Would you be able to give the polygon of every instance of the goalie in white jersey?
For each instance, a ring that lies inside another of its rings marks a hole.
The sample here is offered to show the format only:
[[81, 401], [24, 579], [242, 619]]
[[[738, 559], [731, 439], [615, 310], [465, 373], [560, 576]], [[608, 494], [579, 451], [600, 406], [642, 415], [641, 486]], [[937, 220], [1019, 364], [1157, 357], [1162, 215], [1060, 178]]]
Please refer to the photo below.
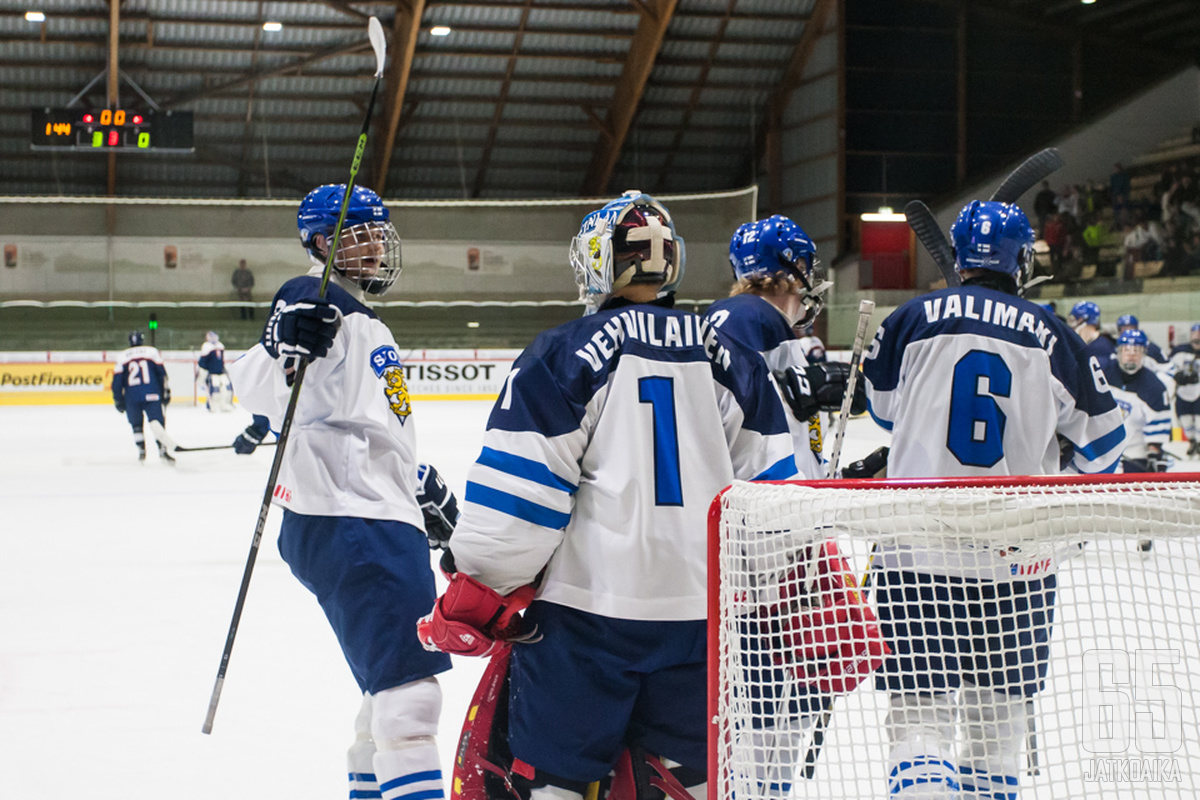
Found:
[[325, 295], [320, 297], [321, 274], [338, 226], [346, 185], [325, 185], [311, 191], [299, 205], [298, 228], [312, 265], [307, 274], [287, 281], [277, 292], [261, 341], [230, 366], [243, 406], [268, 418], [270, 429], [281, 430], [294, 373], [301, 359], [308, 363], [273, 498], [284, 510], [277, 547], [298, 580], [317, 596], [364, 697], [348, 757], [350, 796], [388, 799], [445, 796], [435, 740], [442, 697], [435, 675], [451, 668], [447, 655], [427, 652], [414, 635], [414, 625], [437, 596], [421, 509], [413, 419], [403, 369], [392, 334], [365, 302], [367, 295], [383, 295], [400, 275], [400, 242], [387, 209], [371, 189], [353, 187]]
[[[888, 477], [905, 478], [1054, 474], [1060, 472], [1060, 439], [1069, 453], [1069, 470], [1092, 473], [1116, 470], [1126, 433], [1097, 356], [1087, 356], [1082, 339], [1049, 311], [1018, 296], [1031, 263], [1034, 234], [1023, 212], [1015, 205], [975, 201], [964, 208], [950, 230], [962, 286], [936, 291], [905, 303], [883, 321], [865, 358], [863, 370], [872, 417], [892, 434]], [[895, 798], [1016, 798], [1028, 701], [1044, 685], [1056, 582], [1052, 564], [1016, 562], [1007, 550], [959, 551], [882, 547], [874, 565], [880, 621], [893, 653], [876, 677], [879, 688], [892, 694], [886, 726], [891, 745], [888, 793]]]
[[[496, 651], [496, 642], [520, 637], [512, 649], [507, 734], [513, 757], [508, 775], [522, 797], [580, 799], [590, 783], [607, 777], [625, 748], [640, 748], [685, 766], [694, 783], [704, 782], [706, 760], [706, 513], [713, 496], [734, 479], [790, 478], [796, 471], [785, 412], [762, 360], [693, 313], [673, 309], [673, 290], [684, 268], [684, 249], [665, 207], [634, 190], [585, 217], [571, 248], [571, 261], [590, 314], [541, 334], [515, 361], [488, 422], [481, 455], [469, 474], [460, 520], [450, 547], [458, 570], [422, 628], [424, 640], [451, 653], [481, 655]], [[532, 597], [534, 582], [538, 589], [522, 623], [513, 615]]]

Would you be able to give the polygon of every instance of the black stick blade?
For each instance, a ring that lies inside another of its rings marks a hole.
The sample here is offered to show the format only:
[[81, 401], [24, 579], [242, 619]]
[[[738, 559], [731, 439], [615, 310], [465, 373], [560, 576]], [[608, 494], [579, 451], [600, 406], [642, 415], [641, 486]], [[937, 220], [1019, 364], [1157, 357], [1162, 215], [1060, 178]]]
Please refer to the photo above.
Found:
[[956, 269], [953, 249], [930, 210], [922, 201], [912, 200], [903, 209], [907, 221], [919, 240], [933, 258], [948, 286], [956, 286], [961, 283]]
[[991, 197], [992, 202], [1014, 203], [1030, 189], [1063, 166], [1064, 162], [1058, 150], [1052, 147], [1043, 150], [1031, 156], [1009, 175]]

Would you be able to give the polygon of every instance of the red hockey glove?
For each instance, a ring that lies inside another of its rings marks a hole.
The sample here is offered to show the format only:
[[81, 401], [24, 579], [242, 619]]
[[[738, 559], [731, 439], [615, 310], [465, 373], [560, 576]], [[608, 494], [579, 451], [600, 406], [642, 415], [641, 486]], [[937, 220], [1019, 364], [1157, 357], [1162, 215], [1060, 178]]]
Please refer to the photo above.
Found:
[[883, 663], [884, 658], [891, 652], [884, 640], [874, 613], [858, 589], [856, 580], [833, 540], [827, 540], [818, 546], [818, 552], [793, 570], [796, 579], [788, 582], [780, 593], [784, 607], [792, 612], [779, 615], [777, 606], [772, 616], [781, 616], [778, 638], [783, 647], [774, 659], [777, 664], [789, 666], [801, 682], [832, 694], [847, 694]]
[[523, 586], [505, 597], [471, 577], [458, 572], [448, 574], [450, 584], [446, 591], [437, 601], [431, 613], [417, 621], [418, 638], [427, 650], [467, 656], [488, 656], [504, 643], [529, 643], [540, 639], [536, 626], [531, 630], [525, 630], [525, 624], [520, 614], [532, 601], [535, 590], [533, 586]]

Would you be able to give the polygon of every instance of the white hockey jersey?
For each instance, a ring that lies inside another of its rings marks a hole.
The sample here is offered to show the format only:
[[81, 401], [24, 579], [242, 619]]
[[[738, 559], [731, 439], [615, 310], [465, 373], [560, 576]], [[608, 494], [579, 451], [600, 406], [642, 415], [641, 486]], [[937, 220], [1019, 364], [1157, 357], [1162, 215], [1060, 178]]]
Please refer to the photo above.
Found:
[[[1169, 360], [1170, 366], [1169, 374], [1173, 377], [1182, 371], [1193, 371], [1200, 370], [1200, 353], [1189, 342], [1177, 346], [1172, 349]], [[1193, 403], [1200, 399], [1200, 383], [1176, 383], [1176, 397], [1184, 402]]]
[[[364, 303], [358, 287], [334, 274], [327, 288], [326, 299], [341, 310], [344, 320], [328, 354], [308, 365], [274, 494], [274, 503], [297, 513], [318, 516], [347, 516], [408, 522], [423, 531], [423, 519], [416, 497], [418, 483], [414, 425], [403, 365], [390, 331]], [[281, 363], [270, 356], [260, 342], [228, 367], [242, 403], [252, 413], [268, 416], [273, 430], [279, 430], [291, 395]], [[321, 267], [314, 267], [310, 274], [287, 281], [276, 294], [273, 305], [275, 313], [286, 305], [318, 297]]]
[[[895, 478], [1057, 474], [1061, 452], [1056, 433], [1075, 445], [1071, 465], [1075, 471], [1091, 473], [1115, 471], [1126, 439], [1121, 417], [1097, 357], [1085, 355], [1083, 340], [1052, 313], [1022, 298], [979, 285], [944, 289], [910, 300], [888, 316], [877, 332], [862, 364], [870, 412], [880, 425], [893, 433], [887, 473]], [[914, 550], [891, 562], [932, 572], [998, 579], [1018, 572], [999, 552], [973, 553]]]
[[[762, 297], [751, 294], [741, 294], [715, 302], [704, 315], [716, 327], [742, 345], [759, 353], [771, 371], [809, 366], [803, 349], [803, 340], [797, 338], [787, 319], [778, 308]], [[827, 466], [822, 455], [823, 433], [819, 413], [804, 421], [798, 420], [788, 409], [787, 418], [793, 441], [799, 478], [818, 479], [827, 477]]]
[[531, 582], [544, 569], [538, 592], [543, 600], [613, 618], [636, 620], [698, 620], [706, 617], [706, 518], [713, 496], [735, 479], [780, 479], [794, 476], [795, 466], [785, 413], [762, 359], [724, 336], [697, 315], [656, 304], [632, 305], [617, 299], [595, 313], [543, 333], [516, 359], [489, 418], [481, 455], [470, 471], [451, 547], [458, 569], [504, 593]]
[[1146, 459], [1148, 444], [1164, 444], [1170, 441], [1172, 422], [1169, 390], [1165, 380], [1150, 366], [1148, 358], [1143, 363], [1143, 368], [1130, 375], [1121, 370], [1118, 361], [1114, 359], [1105, 368], [1105, 375], [1111, 387], [1113, 395], [1124, 417], [1126, 436], [1123, 457], [1131, 459]]

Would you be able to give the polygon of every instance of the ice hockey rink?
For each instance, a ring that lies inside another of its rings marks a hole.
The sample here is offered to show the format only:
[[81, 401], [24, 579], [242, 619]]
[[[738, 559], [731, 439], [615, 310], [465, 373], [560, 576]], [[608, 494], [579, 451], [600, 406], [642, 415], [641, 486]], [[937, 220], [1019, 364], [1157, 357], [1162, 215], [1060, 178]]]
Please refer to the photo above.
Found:
[[[179, 454], [172, 468], [152, 455], [139, 465], [126, 418], [107, 406], [0, 407], [0, 434], [5, 456], [0, 465], [4, 526], [0, 547], [0, 798], [83, 796], [91, 800], [243, 800], [322, 800], [346, 796], [344, 751], [350, 744], [359, 693], [317, 603], [290, 574], [274, 546], [280, 512], [269, 518], [211, 736], [200, 733], [274, 450], [262, 447], [252, 456], [237, 456], [229, 449]], [[459, 496], [479, 446], [490, 402], [427, 401], [414, 403], [420, 458], [436, 465]], [[168, 430], [181, 446], [227, 445], [250, 420], [245, 410], [218, 415], [187, 405], [168, 409]], [[447, 776], [461, 722], [483, 662], [456, 658], [454, 669], [441, 677], [445, 698], [439, 743]], [[857, 747], [881, 740], [875, 712], [864, 698], [864, 734], [834, 731], [823, 764], [853, 764]], [[866, 417], [849, 423], [842, 462], [864, 456], [887, 437]], [[877, 788], [874, 765], [863, 767], [858, 777]]]

